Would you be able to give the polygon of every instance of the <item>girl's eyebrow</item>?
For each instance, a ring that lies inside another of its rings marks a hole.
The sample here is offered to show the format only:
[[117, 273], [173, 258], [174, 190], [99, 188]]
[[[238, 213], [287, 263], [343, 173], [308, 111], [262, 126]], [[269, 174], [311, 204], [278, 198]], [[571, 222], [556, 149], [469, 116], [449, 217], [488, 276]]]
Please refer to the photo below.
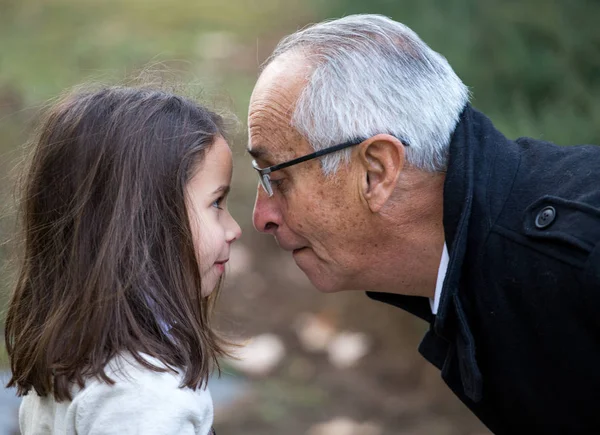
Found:
[[213, 192], [213, 195], [218, 193], [220, 194], [227, 195], [230, 191], [230, 185], [223, 185], [219, 187]]

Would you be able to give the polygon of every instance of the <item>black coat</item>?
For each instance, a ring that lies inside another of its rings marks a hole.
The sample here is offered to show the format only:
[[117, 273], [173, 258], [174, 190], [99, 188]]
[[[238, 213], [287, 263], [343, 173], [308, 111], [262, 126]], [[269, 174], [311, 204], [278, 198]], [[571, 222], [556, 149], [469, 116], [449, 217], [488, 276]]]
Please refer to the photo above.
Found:
[[433, 317], [427, 298], [368, 292], [370, 297], [402, 308], [428, 321], [431, 325], [419, 348], [423, 356], [441, 370], [442, 379], [490, 430], [497, 434], [600, 434], [600, 146], [559, 147], [550, 143], [526, 138], [511, 141], [504, 137], [483, 114], [467, 105], [453, 135], [444, 190], [444, 228], [450, 259], [437, 315]]

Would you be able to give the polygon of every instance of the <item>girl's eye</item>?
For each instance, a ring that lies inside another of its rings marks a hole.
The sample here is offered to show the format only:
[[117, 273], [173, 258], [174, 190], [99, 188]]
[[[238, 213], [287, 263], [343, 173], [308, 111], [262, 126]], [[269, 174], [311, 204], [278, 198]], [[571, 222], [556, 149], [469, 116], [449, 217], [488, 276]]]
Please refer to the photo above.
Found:
[[220, 197], [211, 204], [212, 207], [222, 210], [223, 209], [222, 205], [224, 201], [224, 196]]

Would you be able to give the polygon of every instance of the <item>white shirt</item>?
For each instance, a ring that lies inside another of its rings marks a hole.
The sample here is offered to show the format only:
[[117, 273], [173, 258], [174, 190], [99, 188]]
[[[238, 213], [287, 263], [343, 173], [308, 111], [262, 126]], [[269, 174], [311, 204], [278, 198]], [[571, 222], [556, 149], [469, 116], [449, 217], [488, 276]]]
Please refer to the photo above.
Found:
[[438, 309], [444, 281], [447, 271], [449, 260], [449, 255], [446, 243], [444, 243], [442, 255], [439, 267], [438, 272], [435, 291], [434, 298], [430, 298], [430, 304], [433, 315], [437, 314]]
[[[19, 422], [22, 435], [40, 435], [44, 434], [63, 435], [128, 435], [133, 434], [156, 435], [208, 435], [213, 424], [213, 404], [209, 389], [198, 389], [194, 391], [188, 388], [178, 388], [183, 377], [171, 372], [158, 373], [144, 368], [131, 357], [127, 358], [121, 356], [112, 360], [106, 368], [107, 375], [116, 382], [113, 386], [91, 378], [82, 389], [74, 388], [72, 401], [56, 402], [51, 396], [41, 397], [31, 390], [23, 399], [19, 412]], [[165, 367], [157, 360], [143, 356], [154, 365]]]

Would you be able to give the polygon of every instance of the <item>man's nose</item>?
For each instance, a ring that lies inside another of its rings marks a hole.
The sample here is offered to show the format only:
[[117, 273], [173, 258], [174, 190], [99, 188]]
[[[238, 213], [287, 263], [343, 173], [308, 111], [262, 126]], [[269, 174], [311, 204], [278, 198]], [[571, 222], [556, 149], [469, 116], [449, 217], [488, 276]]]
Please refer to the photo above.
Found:
[[269, 197], [262, 187], [259, 184], [258, 188], [253, 213], [253, 225], [257, 231], [267, 233], [274, 234], [281, 222], [281, 215], [274, 199]]

